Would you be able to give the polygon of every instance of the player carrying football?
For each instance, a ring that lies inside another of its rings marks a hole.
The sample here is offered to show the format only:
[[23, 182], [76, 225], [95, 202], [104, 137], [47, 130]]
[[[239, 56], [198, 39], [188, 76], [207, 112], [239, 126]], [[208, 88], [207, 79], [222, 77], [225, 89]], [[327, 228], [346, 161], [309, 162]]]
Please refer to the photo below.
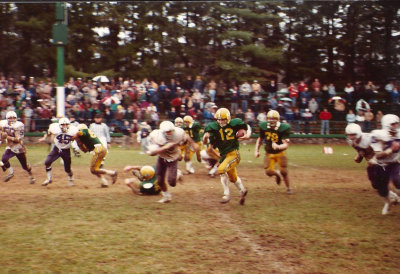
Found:
[[[219, 150], [220, 156], [220, 164], [217, 170], [221, 177], [221, 183], [223, 187], [224, 195], [222, 198], [221, 203], [226, 203], [230, 201], [230, 192], [228, 179], [239, 189], [241, 197], [239, 203], [243, 205], [248, 191], [243, 185], [240, 177], [238, 177], [236, 168], [240, 162], [239, 141], [249, 139], [251, 134], [251, 129], [239, 118], [232, 119], [229, 110], [225, 108], [219, 108], [215, 115], [216, 123], [215, 121], [208, 124], [205, 129], [205, 133], [203, 137], [203, 144], [207, 144], [209, 140], [211, 145]], [[240, 137], [235, 136], [240, 129], [247, 131], [244, 135]]]
[[4, 180], [7, 183], [14, 175], [13, 169], [10, 164], [9, 159], [16, 156], [20, 163], [23, 169], [27, 171], [29, 175], [30, 179], [30, 184], [35, 184], [35, 179], [32, 173], [32, 168], [27, 162], [26, 153], [26, 149], [23, 143], [24, 135], [24, 124], [17, 120], [17, 114], [13, 111], [8, 111], [6, 114], [6, 120], [0, 121], [1, 135], [1, 139], [7, 141], [7, 147], [4, 153], [0, 162], [0, 165], [5, 173], [8, 169], [8, 173]]

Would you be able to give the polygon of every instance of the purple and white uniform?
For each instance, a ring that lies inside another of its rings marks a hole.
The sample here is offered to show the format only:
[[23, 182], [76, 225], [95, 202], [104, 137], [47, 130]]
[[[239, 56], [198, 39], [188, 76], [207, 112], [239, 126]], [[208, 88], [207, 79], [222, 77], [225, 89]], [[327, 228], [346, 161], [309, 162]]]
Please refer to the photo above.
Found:
[[60, 157], [63, 159], [65, 172], [69, 174], [71, 173], [71, 156], [70, 149], [72, 144], [71, 139], [78, 131], [77, 127], [71, 126], [68, 128], [67, 132], [63, 132], [59, 124], [55, 123], [50, 125], [48, 133], [54, 135], [54, 146], [52, 150], [47, 157], [45, 162], [46, 170], [47, 171], [51, 170], [51, 164], [55, 161]]
[[27, 164], [26, 153], [25, 155], [26, 149], [23, 144], [24, 132], [24, 125], [21, 121], [17, 121], [10, 125], [7, 120], [1, 120], [0, 125], [3, 131], [9, 136], [18, 138], [19, 142], [11, 142], [7, 140], [7, 146], [5, 151], [2, 157], [2, 162], [4, 165], [2, 166], [3, 172], [10, 167], [9, 159], [16, 156], [20, 163], [23, 169], [29, 172], [32, 168]]
[[[394, 152], [384, 157], [378, 159], [374, 158], [375, 162], [375, 167], [369, 176], [369, 178], [374, 188], [378, 190], [380, 196], [385, 197], [388, 195], [389, 190], [388, 185], [390, 180], [394, 184], [397, 189], [400, 189], [400, 165], [398, 162], [399, 152]], [[398, 133], [394, 136], [390, 135], [387, 131], [383, 130], [375, 130], [371, 132], [371, 146], [376, 154], [381, 152], [391, 147], [393, 141], [397, 141], [400, 142], [400, 134]]]

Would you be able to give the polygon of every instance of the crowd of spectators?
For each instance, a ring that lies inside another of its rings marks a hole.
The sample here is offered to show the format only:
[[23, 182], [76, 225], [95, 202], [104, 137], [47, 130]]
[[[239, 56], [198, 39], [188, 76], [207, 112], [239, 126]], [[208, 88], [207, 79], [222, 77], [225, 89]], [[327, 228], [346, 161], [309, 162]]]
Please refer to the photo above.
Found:
[[[136, 80], [121, 77], [101, 82], [97, 82], [90, 79], [70, 78], [65, 84], [65, 96], [66, 116], [76, 121], [90, 124], [96, 114], [101, 114], [105, 123], [109, 126], [112, 132], [138, 132], [141, 123], [145, 122], [153, 128], [157, 127], [161, 119], [168, 119], [172, 121], [179, 116], [191, 115], [196, 120], [204, 124], [211, 122], [216, 109], [223, 106], [229, 108], [233, 117], [240, 117], [252, 126], [266, 119], [266, 113], [271, 109], [277, 110], [283, 119], [292, 124], [294, 133], [311, 133], [309, 125], [321, 121], [321, 134], [329, 134], [329, 120], [360, 123], [365, 131], [372, 130], [375, 117], [379, 117], [383, 113], [375, 107], [381, 102], [397, 107], [399, 103], [398, 93], [400, 86], [395, 80], [388, 81], [381, 89], [369, 81], [365, 84], [358, 81], [347, 85], [339, 90], [334, 83], [321, 83], [318, 78], [309, 82], [301, 81], [287, 85], [277, 84], [273, 79], [262, 85], [256, 80], [246, 81], [239, 83], [227, 83], [221, 80], [211, 79], [206, 80], [199, 76], [187, 76], [184, 80], [173, 79], [157, 83], [150, 79]], [[56, 116], [56, 84], [51, 78], [43, 79], [22, 76], [17, 78], [0, 76], [0, 100], [1, 118], [4, 119], [6, 111], [13, 110], [24, 121], [27, 131], [44, 131], [52, 119]]]

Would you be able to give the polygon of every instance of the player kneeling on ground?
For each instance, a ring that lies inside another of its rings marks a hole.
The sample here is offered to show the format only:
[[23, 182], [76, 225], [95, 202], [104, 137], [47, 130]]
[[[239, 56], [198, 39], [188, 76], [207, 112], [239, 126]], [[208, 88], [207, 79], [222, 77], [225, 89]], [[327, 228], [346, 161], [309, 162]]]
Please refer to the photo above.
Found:
[[[130, 188], [131, 188], [133, 193], [139, 195], [158, 195], [161, 190], [157, 182], [157, 178], [155, 175], [155, 169], [150, 166], [127, 166], [124, 168], [124, 172], [130, 172], [137, 178], [131, 178], [125, 179], [125, 184]], [[182, 176], [182, 172], [179, 170], [177, 170], [177, 180], [181, 180]]]

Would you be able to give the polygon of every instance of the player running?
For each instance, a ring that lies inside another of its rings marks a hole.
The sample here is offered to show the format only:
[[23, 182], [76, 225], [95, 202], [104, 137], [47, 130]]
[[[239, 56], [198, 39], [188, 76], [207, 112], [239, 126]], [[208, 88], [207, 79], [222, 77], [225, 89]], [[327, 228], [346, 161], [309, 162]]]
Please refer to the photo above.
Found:
[[[255, 156], [257, 159], [260, 155], [260, 148], [262, 143], [264, 143], [265, 152], [264, 165], [266, 175], [270, 177], [275, 175], [276, 183], [280, 186], [281, 180], [281, 174], [283, 178], [287, 189], [287, 194], [293, 194], [290, 184], [288, 174], [288, 162], [286, 154], [286, 151], [289, 146], [290, 125], [285, 123], [280, 122], [280, 114], [275, 110], [270, 110], [267, 114], [267, 121], [259, 123], [260, 134], [257, 140], [255, 148]], [[276, 163], [279, 165], [279, 171], [275, 170]]]
[[100, 166], [104, 158], [107, 154], [107, 149], [101, 142], [97, 136], [92, 132], [91, 132], [85, 124], [80, 124], [78, 127], [78, 131], [72, 138], [72, 140], [76, 140], [80, 149], [84, 152], [93, 152], [94, 154], [91, 160], [90, 165], [90, 169], [91, 173], [99, 177], [102, 181], [101, 187], [106, 188], [109, 186], [108, 182], [104, 175], [105, 174], [110, 176], [113, 184], [117, 181], [117, 173], [116, 171], [100, 168]]
[[389, 212], [391, 205], [399, 201], [398, 197], [389, 191], [389, 182], [391, 181], [396, 189], [396, 193], [400, 191], [400, 165], [398, 161], [400, 147], [399, 118], [397, 115], [387, 114], [381, 118], [382, 130], [375, 130], [371, 132], [371, 146], [375, 153], [374, 157], [369, 161], [377, 164], [375, 169], [369, 174], [369, 178], [374, 188], [378, 191], [379, 195], [385, 198], [385, 204], [382, 210], [382, 214], [385, 215]]
[[69, 186], [74, 186], [73, 173], [71, 169], [71, 153], [72, 137], [77, 133], [78, 129], [75, 127], [70, 125], [70, 120], [67, 118], [61, 118], [58, 123], [58, 126], [51, 126], [48, 131], [50, 135], [55, 136], [53, 137], [54, 147], [48, 155], [45, 161], [45, 166], [47, 178], [42, 184], [42, 186], [46, 186], [52, 183], [52, 163], [61, 157], [63, 161], [64, 169], [68, 176], [68, 182]]
[[[221, 182], [224, 191], [224, 195], [220, 202], [223, 203], [228, 203], [230, 200], [230, 192], [228, 179], [239, 189], [241, 198], [239, 204], [243, 206], [248, 190], [243, 185], [241, 180], [237, 173], [237, 167], [240, 162], [239, 141], [250, 139], [251, 132], [251, 128], [240, 119], [238, 118], [232, 119], [229, 110], [225, 108], [221, 108], [216, 111], [215, 117], [217, 121], [211, 122], [206, 126], [203, 138], [203, 144], [205, 144], [209, 141], [211, 145], [219, 150], [220, 156], [219, 164], [217, 171], [221, 178]], [[244, 130], [247, 132], [242, 136], [237, 138], [237, 132], [240, 130]]]
[[[184, 130], [192, 139], [198, 146], [199, 147], [201, 147], [201, 137], [200, 132], [202, 128], [200, 124], [198, 122], [194, 121], [192, 117], [188, 115], [183, 118], [184, 125], [183, 128]], [[184, 154], [184, 159], [186, 167], [186, 171], [190, 174], [194, 174], [195, 172], [194, 168], [192, 164], [191, 159], [195, 151], [191, 146], [187, 144], [185, 147]], [[198, 161], [201, 162], [201, 158], [200, 151], [196, 151], [196, 156]]]
[[167, 203], [172, 200], [172, 196], [168, 191], [168, 185], [165, 183], [166, 175], [169, 186], [176, 187], [178, 163], [180, 155], [179, 145], [187, 141], [196, 150], [198, 150], [197, 144], [186, 134], [182, 128], [175, 127], [173, 123], [169, 121], [164, 121], [160, 124], [159, 128], [151, 132], [149, 149], [147, 153], [152, 156], [158, 155], [156, 170], [157, 180], [161, 189], [162, 199], [157, 202], [162, 203]]
[[35, 179], [32, 173], [32, 167], [27, 162], [26, 153], [26, 149], [23, 142], [24, 136], [24, 124], [17, 120], [17, 114], [13, 111], [8, 111], [6, 114], [6, 120], [0, 121], [1, 135], [1, 139], [2, 141], [6, 140], [7, 146], [5, 151], [0, 162], [0, 165], [5, 173], [8, 169], [8, 173], [4, 180], [7, 183], [14, 175], [14, 171], [10, 164], [9, 159], [16, 156], [20, 163], [22, 168], [27, 171], [30, 179], [30, 184], [35, 184]]

